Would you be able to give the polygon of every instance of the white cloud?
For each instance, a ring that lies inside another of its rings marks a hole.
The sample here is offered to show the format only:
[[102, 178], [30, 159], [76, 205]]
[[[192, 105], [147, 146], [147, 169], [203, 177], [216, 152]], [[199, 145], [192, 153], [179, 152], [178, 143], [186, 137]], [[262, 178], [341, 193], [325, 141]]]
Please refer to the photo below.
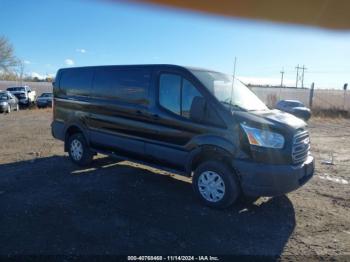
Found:
[[24, 60], [23, 63], [27, 65], [32, 63], [28, 60]]
[[75, 64], [73, 60], [68, 58], [66, 59], [64, 60], [66, 61], [64, 61], [66, 65], [71, 66]]
[[80, 48], [82, 49], [79, 48], [77, 49], [76, 50], [76, 51], [83, 54], [87, 52], [86, 49]]

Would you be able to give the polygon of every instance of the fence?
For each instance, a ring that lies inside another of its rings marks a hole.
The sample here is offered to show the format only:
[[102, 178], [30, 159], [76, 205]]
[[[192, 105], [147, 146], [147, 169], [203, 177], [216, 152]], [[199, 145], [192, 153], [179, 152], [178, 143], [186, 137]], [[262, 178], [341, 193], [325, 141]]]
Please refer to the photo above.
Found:
[[[31, 89], [36, 91], [37, 95], [38, 96], [43, 93], [46, 92], [52, 92], [52, 83], [48, 82], [23, 82], [22, 85], [28, 85]], [[21, 83], [16, 81], [0, 81], [0, 90], [6, 90], [6, 88], [10, 87], [17, 86], [21, 85]]]
[[[251, 87], [251, 90], [262, 100], [272, 108], [278, 100], [289, 99], [298, 100], [302, 102], [306, 105], [309, 105], [310, 89], [283, 88], [275, 88], [255, 87]], [[326, 109], [336, 109], [350, 111], [350, 91], [327, 89], [314, 89], [314, 92], [312, 106], [313, 108]]]
[[[264, 102], [271, 107], [274, 107], [275, 103], [279, 100], [286, 99], [292, 99], [299, 100], [305, 104], [305, 105], [309, 105], [309, 101], [310, 89], [283, 88], [261, 87], [251, 87], [251, 90]], [[326, 89], [315, 89], [313, 97], [313, 108], [328, 109], [338, 109], [343, 110], [350, 111], [350, 91]], [[23, 84], [29, 86], [38, 93], [36, 94], [39, 95], [44, 92], [52, 92], [52, 84], [48, 82], [24, 82]], [[0, 90], [4, 90], [8, 87], [19, 85], [20, 83], [13, 81], [0, 81]]]

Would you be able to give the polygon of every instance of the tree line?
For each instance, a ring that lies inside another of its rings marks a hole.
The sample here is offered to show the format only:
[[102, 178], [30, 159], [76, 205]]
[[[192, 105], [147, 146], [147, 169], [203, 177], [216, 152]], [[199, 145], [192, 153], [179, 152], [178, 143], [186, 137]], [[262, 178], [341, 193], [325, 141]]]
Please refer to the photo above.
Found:
[[43, 81], [53, 81], [49, 78], [45, 79], [40, 79], [37, 77], [26, 76], [24, 73], [24, 62], [16, 56], [13, 46], [5, 36], [0, 36], [0, 80], [19, 81], [34, 81], [38, 82]]

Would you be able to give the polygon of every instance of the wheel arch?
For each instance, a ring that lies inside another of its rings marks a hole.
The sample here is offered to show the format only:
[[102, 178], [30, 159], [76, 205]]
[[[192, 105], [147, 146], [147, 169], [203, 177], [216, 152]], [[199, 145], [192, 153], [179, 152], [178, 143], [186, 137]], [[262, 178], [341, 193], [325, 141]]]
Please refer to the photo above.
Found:
[[73, 134], [80, 133], [83, 135], [88, 144], [89, 144], [88, 136], [87, 135], [82, 126], [76, 123], [72, 123], [68, 125], [67, 125], [64, 132], [64, 149], [66, 153], [68, 150], [68, 145], [69, 137], [73, 135]]
[[216, 145], [212, 145], [208, 144], [209, 145], [202, 145], [195, 149], [190, 152], [186, 165], [185, 169], [188, 176], [191, 176], [193, 171], [202, 163], [206, 161], [213, 160], [223, 162], [229, 166], [231, 168], [233, 168], [232, 161], [234, 158], [234, 154], [226, 149]]

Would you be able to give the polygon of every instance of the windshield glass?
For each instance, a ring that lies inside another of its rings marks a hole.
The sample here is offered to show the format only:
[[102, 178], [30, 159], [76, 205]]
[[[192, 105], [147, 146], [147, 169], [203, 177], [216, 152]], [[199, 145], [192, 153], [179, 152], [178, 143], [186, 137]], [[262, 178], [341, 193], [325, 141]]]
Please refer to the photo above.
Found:
[[6, 93], [0, 93], [0, 101], [8, 100], [8, 97]]
[[304, 105], [302, 103], [298, 102], [288, 102], [287, 105], [289, 105], [291, 107], [304, 107]]
[[25, 88], [23, 87], [13, 87], [6, 89], [9, 91], [13, 91], [11, 92], [16, 91], [25, 91]]
[[261, 110], [268, 110], [267, 106], [249, 89], [236, 78], [235, 78], [232, 90], [232, 83], [233, 77], [229, 75], [222, 73], [210, 71], [200, 70], [190, 70], [206, 87], [218, 100], [224, 104], [230, 105], [230, 102], [234, 106], [250, 111]]
[[43, 97], [52, 97], [52, 93], [44, 93], [40, 96]]

